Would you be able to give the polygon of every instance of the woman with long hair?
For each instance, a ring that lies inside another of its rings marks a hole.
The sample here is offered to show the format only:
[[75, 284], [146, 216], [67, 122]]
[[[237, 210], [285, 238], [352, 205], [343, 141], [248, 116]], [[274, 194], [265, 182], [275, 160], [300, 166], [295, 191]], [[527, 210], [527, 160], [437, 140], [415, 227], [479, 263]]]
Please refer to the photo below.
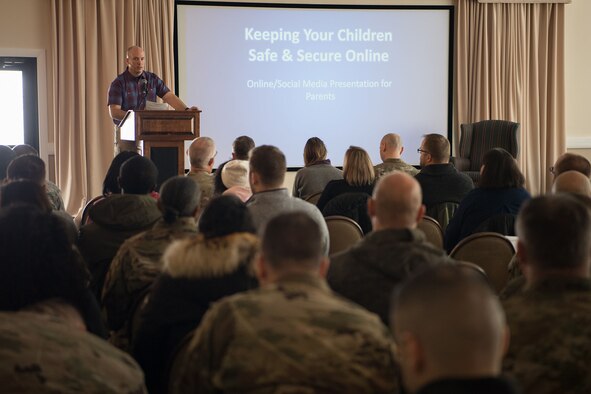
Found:
[[532, 197], [524, 187], [525, 179], [518, 167], [517, 162], [510, 153], [501, 148], [494, 148], [484, 155], [480, 171], [481, 177], [478, 187], [469, 192], [461, 202], [446, 230], [445, 237], [445, 248], [449, 253], [457, 243], [466, 237], [476, 232], [492, 230], [489, 226], [493, 220], [501, 220], [505, 222], [506, 231], [501, 231], [507, 235], [514, 235], [513, 222], [522, 204]]
[[293, 189], [293, 196], [306, 199], [315, 194], [322, 192], [329, 181], [343, 179], [343, 175], [342, 171], [331, 165], [330, 161], [327, 157], [328, 153], [324, 143], [319, 137], [313, 137], [308, 139], [305, 146], [303, 155], [305, 167], [299, 170], [296, 174]]

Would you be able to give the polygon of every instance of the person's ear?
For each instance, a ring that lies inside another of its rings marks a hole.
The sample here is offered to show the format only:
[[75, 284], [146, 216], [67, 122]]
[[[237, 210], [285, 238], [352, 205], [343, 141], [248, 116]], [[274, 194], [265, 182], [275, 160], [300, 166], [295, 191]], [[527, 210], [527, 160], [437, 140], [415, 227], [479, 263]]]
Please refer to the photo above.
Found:
[[398, 349], [397, 351], [399, 362], [404, 365], [406, 370], [407, 370], [415, 376], [422, 374], [425, 368], [425, 354], [424, 349], [417, 336], [410, 332], [406, 331], [398, 335], [397, 338]]
[[266, 266], [264, 257], [262, 253], [258, 253], [255, 258], [255, 274], [258, 280], [261, 285], [266, 283], [268, 279], [268, 271]]
[[324, 256], [321, 261], [318, 270], [319, 274], [322, 278], [326, 278], [330, 265], [330, 260], [328, 256]]
[[368, 215], [371, 219], [372, 218], [376, 216], [375, 207], [375, 201], [372, 196], [367, 200], [367, 209]]
[[421, 221], [425, 215], [426, 211], [426, 206], [423, 204], [422, 203], [417, 213], [416, 223], [422, 222]]
[[505, 324], [503, 332], [502, 348], [501, 351], [502, 359], [506, 355], [509, 349], [510, 343], [510, 339], [511, 335], [510, 331], [509, 326]]

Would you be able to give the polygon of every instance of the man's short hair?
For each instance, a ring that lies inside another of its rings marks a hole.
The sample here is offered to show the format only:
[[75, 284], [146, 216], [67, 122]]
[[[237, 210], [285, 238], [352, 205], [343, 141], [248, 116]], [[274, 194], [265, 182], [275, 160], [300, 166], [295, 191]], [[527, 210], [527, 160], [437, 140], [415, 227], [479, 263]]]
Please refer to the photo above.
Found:
[[591, 179], [578, 171], [570, 170], [561, 173], [556, 177], [552, 186], [552, 193], [558, 193], [563, 192], [583, 195], [586, 196], [591, 197]]
[[588, 208], [578, 199], [565, 193], [553, 195], [547, 195], [536, 197], [525, 203], [518, 214], [516, 225], [517, 234], [520, 240], [524, 244], [527, 254], [538, 268], [556, 269], [577, 267], [588, 262], [591, 254], [591, 214]]
[[7, 169], [7, 178], [10, 180], [26, 179], [41, 184], [45, 184], [46, 169], [44, 161], [40, 157], [32, 155], [25, 155], [16, 158], [10, 163]]
[[590, 178], [591, 174], [591, 164], [588, 159], [581, 155], [567, 152], [560, 156], [557, 160], [554, 167], [554, 172], [555, 176], [557, 176], [564, 172], [571, 170], [579, 172]]
[[280, 214], [269, 221], [265, 228], [262, 240], [262, 252], [268, 264], [275, 269], [279, 269], [293, 267], [312, 269], [318, 267], [324, 255], [322, 236], [321, 231], [319, 226], [310, 216], [303, 212], [289, 212], [291, 213]]
[[148, 158], [141, 156], [134, 156], [123, 163], [120, 169], [119, 183], [123, 192], [126, 194], [147, 194], [153, 191], [157, 183], [158, 171], [154, 163]]
[[450, 154], [450, 144], [448, 139], [440, 134], [432, 133], [430, 134], [425, 134], [423, 137], [423, 147], [431, 156], [434, 162], [439, 163], [445, 163], [449, 162]]
[[197, 137], [191, 144], [188, 150], [190, 165], [195, 168], [205, 168], [208, 164], [211, 159], [215, 156], [216, 152], [215, 147], [215, 143], [213, 139], [209, 137]]
[[395, 133], [389, 133], [385, 135], [382, 138], [381, 142], [384, 143], [387, 149], [392, 149], [401, 148], [402, 146], [401, 136]]
[[269, 145], [262, 145], [255, 148], [251, 151], [249, 160], [251, 172], [255, 172], [259, 177], [262, 183], [266, 186], [278, 186], [283, 184], [285, 177], [286, 169], [286, 159], [284, 154], [276, 147]]
[[[503, 354], [505, 318], [503, 309], [485, 277], [475, 269], [455, 264], [442, 264], [433, 266], [414, 275], [394, 291], [390, 311], [390, 323], [396, 336], [404, 332], [409, 332], [418, 337], [432, 367], [460, 374], [469, 369], [472, 363], [482, 363], [489, 364], [492, 356], [500, 364]], [[450, 358], [450, 354], [462, 355]]]
[[235, 139], [232, 145], [233, 152], [235, 155], [236, 159], [243, 160], [248, 160], [249, 153], [255, 146], [254, 140], [250, 137], [246, 136], [240, 136]]

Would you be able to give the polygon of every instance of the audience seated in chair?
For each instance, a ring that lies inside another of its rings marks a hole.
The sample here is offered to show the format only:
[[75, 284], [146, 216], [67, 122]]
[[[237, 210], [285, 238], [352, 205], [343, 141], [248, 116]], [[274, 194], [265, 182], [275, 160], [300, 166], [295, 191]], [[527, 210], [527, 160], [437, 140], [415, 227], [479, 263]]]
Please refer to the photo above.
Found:
[[106, 318], [111, 334], [109, 341], [122, 350], [130, 352], [130, 341], [133, 336], [131, 324], [132, 313], [138, 306], [144, 295], [152, 283], [162, 270], [161, 257], [167, 247], [176, 239], [184, 238], [195, 235], [197, 231], [196, 217], [199, 212], [200, 195], [198, 183], [189, 177], [178, 176], [169, 179], [162, 184], [158, 205], [163, 217], [150, 229], [128, 239], [122, 244], [112, 262], [106, 278], [102, 294], [103, 314]]
[[293, 187], [293, 196], [306, 200], [313, 195], [323, 191], [327, 183], [333, 180], [338, 180], [343, 179], [343, 175], [342, 171], [332, 166], [329, 159], [327, 159], [327, 150], [323, 141], [317, 137], [311, 137], [305, 144], [303, 157], [305, 167], [297, 171]]
[[63, 225], [56, 217], [29, 205], [24, 204], [0, 209], [0, 340], [4, 345], [0, 347], [0, 379], [3, 393], [56, 393], [93, 392], [110, 393], [133, 392], [144, 393], [143, 375], [141, 370], [132, 358], [114, 348], [98, 337], [86, 331], [101, 335], [100, 317], [96, 303], [87, 287], [88, 275], [80, 257], [67, 237]]
[[383, 162], [373, 167], [374, 168], [376, 179], [392, 171], [400, 171], [405, 172], [413, 176], [417, 174], [418, 170], [413, 166], [403, 161], [401, 158], [404, 148], [400, 135], [394, 133], [390, 133], [383, 136], [379, 146], [380, 157]]
[[445, 233], [445, 248], [449, 253], [459, 241], [476, 232], [479, 226], [488, 219], [500, 214], [516, 215], [522, 204], [530, 198], [529, 194], [524, 188], [524, 177], [519, 169], [516, 161], [510, 153], [500, 148], [496, 148], [484, 154], [481, 170], [482, 175], [479, 186], [473, 190], [463, 199], [448, 226]]
[[135, 156], [122, 163], [119, 180], [122, 194], [113, 194], [100, 201], [90, 209], [89, 216], [92, 222], [81, 227], [78, 240], [78, 245], [91, 274], [91, 288], [99, 300], [104, 285], [105, 277], [111, 265], [111, 261], [124, 241], [134, 235], [151, 228], [162, 216], [157, 206], [157, 201], [149, 194], [154, 190], [157, 179], [157, 170], [154, 164], [147, 158], [140, 156]]
[[367, 212], [367, 201], [371, 196], [362, 192], [353, 192], [351, 193], [345, 193], [332, 198], [325, 206], [322, 212], [324, 217], [333, 216], [344, 216], [349, 218], [356, 222], [361, 228], [364, 234], [367, 234], [372, 231], [372, 227], [371, 220]]
[[[57, 210], [65, 211], [64, 203], [61, 194], [60, 190], [56, 184], [46, 179], [45, 178], [45, 183], [46, 191], [52, 206], [52, 209]], [[15, 154], [15, 158], [21, 156], [28, 155], [39, 156], [38, 152], [35, 148], [30, 145], [26, 144], [22, 144], [16, 145], [12, 148]]]
[[397, 344], [404, 385], [408, 392], [419, 394], [494, 394], [512, 394], [517, 392], [510, 382], [500, 377], [502, 359], [508, 344], [509, 336], [502, 307], [483, 276], [473, 269], [458, 265], [446, 265], [432, 268], [411, 278], [396, 292], [391, 308], [391, 325]]
[[236, 159], [225, 163], [221, 173], [221, 179], [225, 190], [220, 194], [227, 195], [234, 195], [244, 202], [248, 201], [252, 195], [252, 193], [249, 181], [249, 162], [246, 160], [236, 160]]
[[[69, 238], [63, 221], [47, 211], [49, 203], [45, 194], [37, 190], [35, 194], [45, 198], [45, 209], [24, 203], [9, 204], [6, 198], [1, 199], [3, 204], [0, 210], [0, 311], [17, 311], [32, 304], [49, 299], [56, 298], [75, 307], [80, 313], [89, 332], [106, 338], [106, 331], [102, 322], [97, 303], [87, 286], [88, 274], [80, 255]], [[14, 185], [21, 182], [3, 186], [3, 193]]]
[[366, 151], [359, 147], [351, 146], [345, 153], [343, 165], [343, 179], [330, 181], [324, 189], [320, 198], [317, 203], [317, 207], [322, 211], [327, 203], [336, 196], [346, 193], [365, 193], [371, 196], [374, 186], [375, 178], [375, 174], [372, 162]]
[[39, 183], [28, 180], [18, 180], [9, 182], [1, 187], [0, 196], [0, 207], [4, 207], [21, 204], [30, 204], [35, 206], [43, 212], [47, 213], [57, 218], [63, 224], [70, 243], [75, 243], [77, 238], [77, 230], [73, 222], [72, 217], [68, 215], [65, 211], [58, 211], [54, 210], [45, 189]]
[[524, 205], [518, 216], [517, 223], [518, 242], [517, 252], [526, 282], [524, 290], [510, 296], [503, 302], [511, 334], [511, 344], [504, 362], [504, 371], [518, 381], [524, 394], [569, 393], [591, 393], [591, 376], [588, 369], [591, 364], [591, 281], [590, 277], [591, 223], [591, 211], [579, 198], [565, 194], [558, 194], [534, 198]]
[[172, 393], [203, 392], [278, 392], [398, 393], [397, 369], [392, 352], [393, 345], [386, 329], [375, 315], [354, 304], [335, 296], [329, 289], [323, 278], [328, 265], [320, 229], [314, 220], [301, 211], [274, 216], [269, 222], [263, 236], [261, 253], [257, 259], [257, 275], [261, 284], [260, 289], [228, 297], [213, 305], [187, 347], [173, 386]]
[[591, 177], [591, 164], [588, 159], [581, 155], [568, 152], [558, 157], [554, 165], [550, 169], [551, 173], [556, 177], [564, 172], [569, 171], [575, 171], [579, 172], [584, 175], [588, 178]]
[[396, 171], [380, 178], [375, 188], [373, 197], [368, 202], [368, 212], [373, 224], [373, 231], [356, 245], [346, 251], [331, 257], [331, 264], [328, 271], [327, 280], [332, 289], [343, 296], [379, 315], [383, 322], [387, 324], [388, 314], [388, 300], [393, 288], [413, 273], [426, 267], [446, 260], [444, 251], [435, 247], [426, 241], [424, 233], [417, 229], [417, 224], [424, 215], [420, 185], [411, 175]]
[[325, 221], [320, 211], [317, 207], [298, 198], [291, 196], [287, 189], [283, 188], [284, 181], [287, 168], [285, 156], [277, 147], [267, 145], [263, 145], [254, 149], [251, 153], [249, 162], [250, 168], [249, 175], [251, 188], [253, 195], [247, 204], [258, 233], [262, 234], [268, 221], [278, 214], [295, 211], [302, 211], [308, 214], [321, 227], [322, 240], [326, 255], [329, 250], [329, 236]]
[[428, 134], [423, 137], [419, 150], [421, 171], [415, 176], [421, 187], [423, 196], [423, 203], [426, 207], [426, 214], [438, 221], [444, 233], [449, 222], [453, 216], [460, 202], [474, 187], [473, 181], [465, 174], [458, 172], [450, 161], [450, 144], [446, 137], [439, 134]]
[[211, 200], [199, 220], [199, 235], [177, 241], [163, 255], [163, 274], [156, 279], [147, 303], [140, 317], [140, 326], [134, 339], [133, 354], [146, 373], [146, 382], [151, 394], [165, 392], [167, 379], [167, 366], [175, 352], [177, 346], [186, 334], [197, 327], [210, 304], [223, 297], [255, 287], [257, 283], [254, 275], [253, 260], [258, 248], [258, 242], [250, 214], [245, 205], [236, 196], [221, 196]]
[[577, 194], [589, 197], [591, 197], [591, 182], [589, 178], [580, 172], [572, 170], [568, 171], [564, 171], [556, 177], [552, 186], [552, 191], [554, 194], [562, 192]]
[[190, 167], [190, 171], [186, 174], [198, 182], [201, 193], [201, 200], [200, 205], [203, 209], [214, 195], [214, 175], [212, 172], [217, 152], [215, 142], [210, 137], [199, 137], [193, 140], [187, 151], [189, 157]]

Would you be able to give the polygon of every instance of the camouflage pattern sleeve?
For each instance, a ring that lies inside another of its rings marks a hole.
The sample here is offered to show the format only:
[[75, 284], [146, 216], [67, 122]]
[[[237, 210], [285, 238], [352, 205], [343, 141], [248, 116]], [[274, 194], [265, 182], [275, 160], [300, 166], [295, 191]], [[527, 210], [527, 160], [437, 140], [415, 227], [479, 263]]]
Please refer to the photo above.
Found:
[[184, 357], [184, 361], [180, 363], [180, 371], [171, 371], [171, 374], [180, 377], [172, 385], [171, 394], [198, 393], [211, 393], [219, 391], [215, 386], [216, 374], [220, 367], [226, 349], [233, 338], [235, 329], [234, 318], [228, 303], [222, 302], [213, 305], [205, 315], [196, 332], [186, 349], [181, 350], [181, 357]]
[[106, 319], [108, 326], [110, 330], [120, 330], [129, 317], [131, 306], [131, 298], [126, 285], [126, 269], [129, 265], [130, 255], [130, 249], [126, 241], [121, 247], [114, 258], [107, 274], [102, 294], [102, 307], [103, 315]]

